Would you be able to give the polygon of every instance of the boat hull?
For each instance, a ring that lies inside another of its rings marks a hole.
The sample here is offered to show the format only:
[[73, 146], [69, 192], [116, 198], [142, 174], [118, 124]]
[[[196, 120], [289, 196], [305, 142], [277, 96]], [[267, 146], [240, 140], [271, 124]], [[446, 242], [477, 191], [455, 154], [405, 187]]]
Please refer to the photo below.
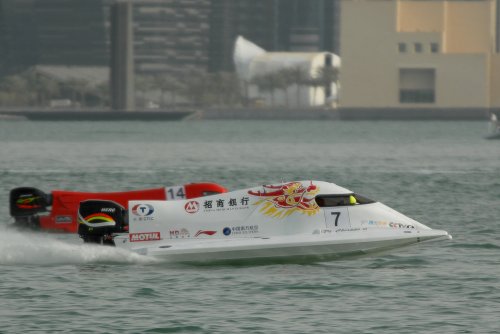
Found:
[[357, 235], [339, 237], [335, 236], [304, 236], [261, 238], [247, 238], [227, 240], [197, 240], [181, 241], [175, 240], [155, 243], [146, 247], [135, 246], [130, 248], [127, 235], [117, 236], [114, 241], [118, 247], [128, 248], [132, 251], [142, 255], [152, 256], [176, 262], [197, 262], [243, 260], [292, 259], [314, 258], [315, 259], [330, 258], [349, 254], [362, 253], [369, 253], [406, 246], [417, 243], [435, 240], [452, 239], [446, 231], [436, 230], [430, 230], [409, 236], [404, 235], [361, 237]]

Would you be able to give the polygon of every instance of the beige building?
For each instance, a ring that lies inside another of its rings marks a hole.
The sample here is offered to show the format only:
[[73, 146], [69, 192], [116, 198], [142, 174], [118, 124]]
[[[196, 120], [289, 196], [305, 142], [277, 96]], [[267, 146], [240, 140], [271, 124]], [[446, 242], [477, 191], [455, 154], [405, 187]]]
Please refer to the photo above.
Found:
[[341, 46], [342, 67], [340, 75], [340, 105], [345, 108], [479, 108], [500, 107], [500, 58], [498, 42], [498, 21], [497, 0], [481, 0], [471, 1], [449, 0], [420, 1], [416, 0], [353, 0], [342, 1]]

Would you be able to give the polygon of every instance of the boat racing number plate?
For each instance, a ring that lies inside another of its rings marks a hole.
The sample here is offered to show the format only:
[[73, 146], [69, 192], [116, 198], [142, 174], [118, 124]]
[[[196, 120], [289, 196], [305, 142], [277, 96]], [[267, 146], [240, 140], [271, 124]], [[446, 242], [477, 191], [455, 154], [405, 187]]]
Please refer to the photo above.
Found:
[[324, 210], [325, 216], [326, 228], [332, 229], [341, 228], [349, 228], [350, 226], [349, 216], [347, 207], [338, 207], [336, 208], [325, 208]]
[[182, 200], [186, 199], [186, 195], [184, 186], [176, 186], [172, 187], [168, 187], [166, 188], [167, 200]]

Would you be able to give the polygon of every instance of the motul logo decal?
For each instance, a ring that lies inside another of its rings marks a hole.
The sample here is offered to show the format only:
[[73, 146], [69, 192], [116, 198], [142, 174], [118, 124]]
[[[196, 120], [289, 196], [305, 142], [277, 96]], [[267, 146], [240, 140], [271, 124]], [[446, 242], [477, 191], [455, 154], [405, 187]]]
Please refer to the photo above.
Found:
[[129, 234], [129, 238], [130, 242], [137, 242], [148, 241], [161, 240], [160, 233], [161, 232], [150, 232], [146, 233], [133, 233]]
[[192, 214], [198, 212], [200, 206], [198, 202], [196, 201], [190, 201], [185, 204], [185, 211], [188, 213]]

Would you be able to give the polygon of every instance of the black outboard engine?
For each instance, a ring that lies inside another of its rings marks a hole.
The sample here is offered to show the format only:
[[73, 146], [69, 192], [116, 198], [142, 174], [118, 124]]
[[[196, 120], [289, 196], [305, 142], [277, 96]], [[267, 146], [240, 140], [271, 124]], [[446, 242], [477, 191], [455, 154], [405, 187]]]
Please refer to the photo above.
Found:
[[127, 212], [125, 208], [116, 202], [105, 200], [87, 200], [80, 203], [78, 214], [78, 233], [85, 243], [92, 243], [112, 245], [114, 246], [113, 233], [125, 232], [128, 230], [127, 217]]
[[15, 225], [18, 227], [36, 229], [40, 227], [39, 218], [39, 213], [48, 212], [48, 207], [52, 205], [52, 196], [38, 189], [31, 187], [19, 187], [11, 190], [9, 199], [10, 207], [10, 214], [15, 220]]

